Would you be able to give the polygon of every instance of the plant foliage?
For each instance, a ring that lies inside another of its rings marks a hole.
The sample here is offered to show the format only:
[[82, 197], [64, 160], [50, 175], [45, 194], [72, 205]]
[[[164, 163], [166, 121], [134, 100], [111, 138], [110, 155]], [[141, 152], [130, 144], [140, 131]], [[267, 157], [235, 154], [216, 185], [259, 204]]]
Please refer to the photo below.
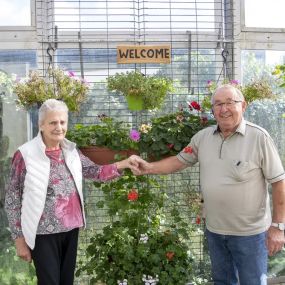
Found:
[[173, 91], [173, 85], [171, 80], [167, 78], [163, 77], [155, 76], [147, 76], [137, 71], [130, 71], [132, 72], [121, 73], [117, 73], [114, 75], [107, 78], [107, 84], [108, 90], [113, 91], [119, 92], [125, 96], [132, 96], [143, 99], [143, 109], [149, 110], [161, 107], [168, 92]]
[[28, 108], [32, 107], [34, 105], [40, 105], [46, 100], [51, 98], [64, 101], [67, 105], [70, 111], [79, 111], [80, 104], [85, 100], [89, 87], [88, 83], [82, 79], [75, 77], [74, 73], [70, 71], [66, 73], [63, 70], [55, 68], [56, 69], [49, 69], [47, 78], [41, 76], [39, 72], [35, 71], [31, 71], [28, 78], [25, 78], [17, 82], [14, 87], [14, 93], [18, 96], [17, 103], [21, 106]]
[[[261, 78], [262, 79], [258, 79], [250, 81], [250, 82], [243, 86], [239, 84], [240, 83], [236, 80], [225, 80], [221, 83], [223, 84], [229, 84], [240, 90], [244, 96], [245, 100], [248, 104], [252, 102], [257, 100], [270, 99], [276, 99], [276, 97], [273, 92], [270, 82], [268, 80]], [[213, 95], [215, 91], [220, 85], [219, 85], [215, 82], [211, 80], [209, 80], [207, 86], [208, 89], [210, 93], [210, 95]]]
[[181, 151], [190, 141], [193, 135], [202, 129], [210, 125], [215, 123], [215, 121], [203, 116], [198, 113], [194, 114], [189, 111], [181, 108], [179, 111], [159, 117], [153, 118], [150, 124], [144, 124], [140, 126], [141, 137], [139, 143], [139, 149], [140, 153], [145, 153], [152, 158], [157, 159], [170, 155], [175, 155]]
[[[126, 172], [123, 176], [116, 181], [105, 184], [95, 183], [96, 187], [101, 189], [104, 194], [104, 200], [97, 203], [97, 207], [106, 209], [111, 222], [103, 228], [103, 232], [97, 232], [91, 239], [86, 253], [88, 260], [79, 265], [79, 269], [76, 274], [87, 273], [91, 277], [91, 284], [95, 284], [100, 281], [108, 285], [122, 284], [135, 285], [143, 284], [184, 285], [192, 278], [194, 258], [189, 247], [190, 238], [187, 229], [188, 225], [180, 216], [177, 206], [160, 188], [158, 181], [147, 176], [133, 176], [130, 172]], [[154, 283], [147, 283], [152, 279]], [[166, 206], [168, 213], [164, 212]]]
[[103, 115], [99, 116], [101, 122], [97, 124], [85, 126], [81, 124], [76, 124], [73, 129], [68, 130], [67, 134], [67, 138], [72, 141], [76, 143], [78, 147], [95, 146], [99, 146], [106, 147], [111, 149], [116, 150], [137, 149], [137, 143], [131, 139], [130, 134], [130, 126], [123, 122], [114, 120], [113, 118]]
[[281, 65], [277, 65], [272, 73], [273, 75], [277, 76], [279, 84], [279, 87], [285, 88], [285, 64]]

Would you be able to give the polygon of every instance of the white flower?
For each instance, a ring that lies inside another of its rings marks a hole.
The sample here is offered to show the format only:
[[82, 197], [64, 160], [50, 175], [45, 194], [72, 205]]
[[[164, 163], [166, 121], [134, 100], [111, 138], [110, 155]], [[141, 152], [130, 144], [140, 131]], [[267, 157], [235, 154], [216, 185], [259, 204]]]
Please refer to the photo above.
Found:
[[142, 124], [139, 129], [139, 131], [143, 133], [147, 133], [151, 130], [152, 126], [149, 124]]
[[123, 279], [125, 280], [120, 281], [122, 280], [118, 280], [117, 283], [119, 285], [127, 285], [128, 284], [127, 279]]
[[143, 243], [147, 243], [148, 239], [148, 235], [146, 234], [141, 234], [140, 239], [139, 241]]
[[158, 276], [157, 274], [155, 278], [154, 279], [151, 275], [147, 275], [147, 277], [144, 273], [142, 280], [143, 281], [146, 283], [143, 285], [156, 285], [159, 280]]

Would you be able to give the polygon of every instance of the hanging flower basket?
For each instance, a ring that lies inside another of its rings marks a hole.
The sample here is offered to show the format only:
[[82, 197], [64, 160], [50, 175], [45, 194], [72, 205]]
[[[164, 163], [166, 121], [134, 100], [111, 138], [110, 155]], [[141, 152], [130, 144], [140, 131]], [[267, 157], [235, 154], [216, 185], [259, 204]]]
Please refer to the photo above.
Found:
[[28, 78], [23, 78], [15, 83], [13, 87], [13, 91], [18, 97], [16, 101], [18, 105], [29, 109], [35, 105], [39, 106], [48, 99], [56, 99], [65, 102], [69, 109], [69, 111], [78, 112], [81, 104], [85, 101], [89, 88], [89, 84], [83, 79], [75, 76], [75, 73], [71, 71], [65, 71], [58, 68], [49, 68], [46, 77], [41, 76], [40, 72], [36, 71], [30, 71]]
[[126, 95], [127, 105], [128, 103], [128, 108], [132, 111], [139, 111], [143, 110], [143, 99], [141, 97], [128, 95], [127, 97]]
[[167, 78], [156, 75], [145, 75], [140, 72], [136, 70], [131, 72], [121, 73], [116, 73], [115, 75], [107, 77], [107, 87], [109, 91], [114, 91], [126, 97], [127, 102], [130, 110], [150, 110], [157, 109], [161, 108], [168, 93], [174, 91], [172, 80]]
[[66, 138], [76, 143], [78, 148], [82, 151], [82, 153], [96, 163], [102, 165], [111, 163], [118, 159], [126, 158], [133, 154], [137, 154], [139, 135], [139, 133], [131, 129], [129, 125], [121, 121], [117, 121], [105, 115], [100, 115], [99, 118], [101, 122], [97, 124], [84, 126], [80, 124], [75, 125], [72, 129], [68, 130]]
[[122, 159], [123, 159], [128, 157], [134, 154], [138, 154], [138, 152], [134, 150], [124, 150], [120, 151], [109, 149], [111, 148], [94, 146], [90, 146], [88, 147], [81, 147], [79, 148], [82, 153], [95, 163], [101, 165], [109, 164], [114, 162], [118, 159], [115, 158]]

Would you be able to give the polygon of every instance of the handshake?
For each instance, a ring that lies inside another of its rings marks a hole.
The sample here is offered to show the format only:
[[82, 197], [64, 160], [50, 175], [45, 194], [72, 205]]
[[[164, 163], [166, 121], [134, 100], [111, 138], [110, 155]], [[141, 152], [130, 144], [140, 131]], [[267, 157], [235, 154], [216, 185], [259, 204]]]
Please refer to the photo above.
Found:
[[116, 162], [117, 167], [118, 171], [128, 168], [131, 170], [134, 175], [157, 174], [162, 174], [162, 175], [171, 173], [182, 170], [187, 167], [190, 166], [185, 163], [181, 162], [177, 157], [176, 155], [171, 156], [158, 161], [152, 162], [148, 162], [141, 158], [140, 156], [136, 155], [131, 155], [129, 158]]
[[[142, 175], [151, 174], [151, 172], [152, 164], [146, 161], [139, 156], [135, 155], [131, 155], [130, 157], [117, 163], [118, 170], [126, 168], [129, 168], [135, 176], [136, 175]], [[120, 168], [120, 163], [124, 164], [122, 168]]]
[[158, 161], [149, 163], [143, 159], [139, 156], [135, 155], [133, 155], [128, 158], [124, 160], [117, 162], [116, 163], [118, 171], [128, 168], [131, 170], [134, 175], [158, 174], [168, 174], [182, 170], [187, 167], [190, 166], [180, 161], [175, 155]]

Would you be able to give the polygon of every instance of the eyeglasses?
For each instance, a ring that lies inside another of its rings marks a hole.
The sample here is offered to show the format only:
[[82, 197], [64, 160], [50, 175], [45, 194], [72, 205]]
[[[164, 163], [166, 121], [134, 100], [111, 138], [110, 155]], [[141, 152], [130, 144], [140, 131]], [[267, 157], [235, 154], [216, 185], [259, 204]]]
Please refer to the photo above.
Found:
[[234, 107], [235, 105], [236, 104], [241, 102], [243, 101], [233, 100], [229, 100], [229, 101], [222, 103], [215, 103], [211, 106], [215, 109], [222, 109], [222, 108], [225, 104], [225, 107], [230, 108]]

